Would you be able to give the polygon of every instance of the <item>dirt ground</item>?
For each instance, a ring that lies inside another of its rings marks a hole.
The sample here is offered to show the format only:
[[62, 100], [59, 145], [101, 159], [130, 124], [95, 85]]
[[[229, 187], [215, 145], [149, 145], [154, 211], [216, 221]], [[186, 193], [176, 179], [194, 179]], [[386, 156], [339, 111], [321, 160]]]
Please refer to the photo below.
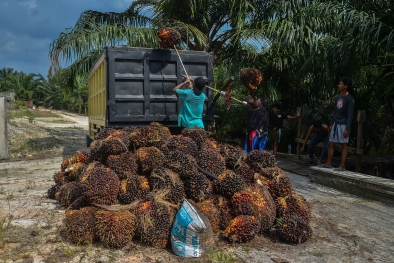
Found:
[[175, 256], [170, 249], [161, 250], [134, 243], [120, 250], [107, 249], [98, 244], [83, 246], [75, 245], [67, 241], [63, 222], [65, 209], [59, 205], [57, 201], [46, 198], [46, 192], [53, 183], [53, 174], [59, 171], [62, 160], [75, 154], [77, 150], [86, 150], [87, 117], [58, 112], [65, 121], [59, 123], [36, 119], [34, 123], [22, 127], [44, 132], [42, 141], [55, 140], [54, 146], [42, 152], [17, 156], [11, 161], [0, 161], [0, 262], [101, 262], [252, 262], [394, 262], [394, 211], [393, 207], [368, 199], [358, 197], [310, 182], [307, 177], [287, 173], [293, 184], [294, 190], [302, 195], [311, 203], [313, 215], [312, 223], [313, 235], [311, 239], [304, 243], [296, 246], [285, 244], [272, 237], [259, 236], [247, 244], [230, 244], [219, 240], [216, 246], [207, 255], [199, 259], [186, 259]]

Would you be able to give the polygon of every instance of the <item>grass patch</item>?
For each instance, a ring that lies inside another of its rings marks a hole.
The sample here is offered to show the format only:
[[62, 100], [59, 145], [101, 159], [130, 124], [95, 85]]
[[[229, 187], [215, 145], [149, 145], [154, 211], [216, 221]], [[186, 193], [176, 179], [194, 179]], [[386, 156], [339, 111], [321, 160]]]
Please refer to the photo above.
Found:
[[47, 123], [51, 123], [64, 124], [71, 124], [76, 122], [74, 122], [69, 120], [61, 119], [37, 119], [35, 120]]
[[60, 116], [56, 114], [49, 111], [41, 111], [24, 108], [25, 109], [11, 109], [7, 110], [7, 116], [8, 120], [14, 119], [17, 118], [22, 118], [27, 117], [30, 121], [30, 119], [34, 120], [36, 118], [42, 118], [55, 117], [59, 117], [60, 119]]
[[239, 261], [237, 257], [235, 257], [229, 253], [228, 253], [221, 251], [212, 252], [214, 251], [210, 252], [207, 252], [207, 257], [214, 263], [235, 263]]
[[318, 257], [323, 257], [323, 254], [319, 252], [315, 252], [313, 255], [313, 256]]

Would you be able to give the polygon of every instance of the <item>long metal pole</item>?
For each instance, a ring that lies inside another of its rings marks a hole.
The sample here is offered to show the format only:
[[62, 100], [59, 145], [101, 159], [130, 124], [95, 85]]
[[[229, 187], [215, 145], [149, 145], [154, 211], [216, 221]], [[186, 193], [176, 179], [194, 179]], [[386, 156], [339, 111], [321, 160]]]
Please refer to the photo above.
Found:
[[185, 71], [185, 73], [188, 79], [189, 77], [183, 63], [179, 53], [175, 45], [174, 44], [174, 49], [175, 49], [180, 61], [184, 71]]

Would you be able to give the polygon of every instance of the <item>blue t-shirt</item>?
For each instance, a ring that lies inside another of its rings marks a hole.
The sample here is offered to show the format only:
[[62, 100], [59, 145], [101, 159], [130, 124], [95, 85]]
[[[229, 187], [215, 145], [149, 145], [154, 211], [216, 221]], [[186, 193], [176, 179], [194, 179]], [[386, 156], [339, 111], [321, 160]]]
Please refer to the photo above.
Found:
[[204, 123], [203, 125], [202, 117], [204, 105], [204, 101], [206, 97], [204, 93], [202, 93], [198, 96], [194, 94], [193, 90], [187, 89], [177, 89], [176, 92], [183, 101], [178, 118], [178, 126], [188, 128], [192, 128], [197, 127], [204, 128]]

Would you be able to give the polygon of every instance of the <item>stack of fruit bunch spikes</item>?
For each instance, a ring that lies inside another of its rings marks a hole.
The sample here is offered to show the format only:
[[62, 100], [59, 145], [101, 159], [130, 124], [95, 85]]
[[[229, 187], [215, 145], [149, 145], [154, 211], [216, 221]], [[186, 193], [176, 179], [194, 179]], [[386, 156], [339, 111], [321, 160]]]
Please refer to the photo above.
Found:
[[93, 243], [96, 239], [95, 230], [95, 215], [98, 210], [97, 208], [90, 206], [77, 210], [73, 210], [67, 209], [65, 213], [65, 224], [66, 228], [67, 238], [73, 242], [79, 244], [89, 244]]
[[125, 246], [131, 242], [135, 234], [136, 226], [136, 219], [134, 215], [130, 211], [124, 210], [117, 211], [99, 210], [95, 215], [96, 222], [95, 223], [96, 234], [104, 245], [105, 247], [110, 248], [121, 248]]
[[211, 198], [213, 193], [212, 190], [212, 186], [210, 181], [204, 174], [200, 172], [196, 172], [195, 174], [187, 178], [186, 182], [185, 183], [185, 188], [186, 196], [196, 202], [200, 202], [205, 200]]
[[234, 172], [237, 174], [242, 176], [245, 182], [248, 186], [254, 185], [255, 183], [254, 175], [255, 173], [253, 169], [247, 164], [244, 162], [238, 162], [235, 166]]
[[285, 173], [279, 175], [271, 179], [268, 178], [256, 173], [255, 175], [255, 179], [256, 179], [268, 188], [269, 191], [274, 200], [279, 197], [284, 197], [289, 195], [292, 191], [293, 190], [291, 181], [290, 180]]
[[56, 200], [57, 200], [63, 205], [67, 207], [68, 206], [81, 196], [81, 189], [78, 183], [76, 182], [71, 182], [69, 183], [63, 184], [56, 193], [55, 196]]
[[219, 212], [219, 228], [220, 230], [224, 230], [229, 224], [234, 217], [232, 213], [231, 212], [231, 205], [229, 199], [223, 196], [219, 195], [214, 195], [212, 199]]
[[246, 159], [246, 155], [244, 151], [244, 150], [239, 147], [235, 147], [229, 144], [221, 144], [219, 148], [220, 153], [225, 159], [226, 165], [228, 169], [234, 169], [236, 164]]
[[165, 48], [171, 48], [180, 43], [181, 41], [181, 34], [176, 30], [172, 28], [166, 27], [162, 27], [164, 28], [160, 28], [157, 32], [158, 39], [161, 46]]
[[90, 164], [87, 168], [80, 181], [81, 190], [83, 195], [89, 203], [96, 204], [94, 203], [109, 205], [118, 203], [118, 196], [120, 181], [118, 177], [114, 171], [98, 162], [95, 162]]
[[130, 151], [134, 151], [142, 147], [144, 147], [148, 146], [148, 141], [150, 140], [148, 136], [148, 128], [146, 127], [140, 127], [135, 129], [129, 133], [130, 144], [129, 149]]
[[225, 160], [220, 154], [220, 153], [214, 150], [206, 148], [201, 148], [196, 158], [198, 166], [202, 168], [204, 170], [216, 176], [224, 172], [226, 168], [225, 164]]
[[155, 168], [149, 177], [150, 186], [152, 191], [164, 190], [168, 190], [168, 195], [167, 193], [164, 199], [169, 202], [176, 205], [180, 205], [183, 201], [186, 196], [183, 182], [180, 178], [178, 174], [169, 169], [165, 168]]
[[259, 172], [260, 169], [268, 167], [274, 167], [275, 165], [275, 157], [266, 151], [257, 150], [253, 150], [247, 154], [246, 161], [246, 163], [252, 167], [255, 171], [255, 172]]
[[174, 151], [165, 157], [165, 159], [164, 166], [170, 169], [179, 175], [182, 179], [186, 179], [196, 174], [197, 172], [197, 162], [192, 156], [179, 151]]

